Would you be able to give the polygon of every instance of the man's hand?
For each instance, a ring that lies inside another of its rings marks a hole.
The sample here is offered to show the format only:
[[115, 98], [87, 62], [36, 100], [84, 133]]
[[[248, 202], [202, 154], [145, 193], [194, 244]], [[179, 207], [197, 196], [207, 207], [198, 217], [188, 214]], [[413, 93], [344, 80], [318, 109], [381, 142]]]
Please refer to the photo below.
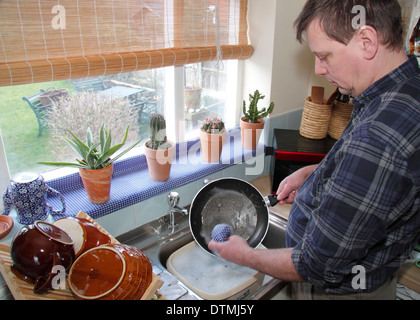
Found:
[[209, 249], [218, 252], [221, 258], [239, 265], [248, 267], [276, 278], [288, 281], [302, 281], [294, 266], [291, 258], [292, 248], [278, 249], [252, 249], [245, 240], [239, 236], [233, 235], [225, 242], [217, 242], [213, 240], [208, 245]]
[[218, 252], [221, 258], [239, 265], [244, 266], [245, 262], [244, 258], [245, 258], [252, 248], [248, 245], [247, 241], [242, 238], [243, 237], [232, 235], [234, 236], [229, 237], [227, 241], [223, 242], [217, 242], [213, 240], [210, 242], [208, 246], [210, 250]]
[[310, 175], [315, 169], [318, 165], [311, 165], [300, 169], [296, 171], [284, 179], [279, 185], [277, 192], [277, 198], [279, 201], [279, 203], [293, 203], [295, 196], [299, 189]]

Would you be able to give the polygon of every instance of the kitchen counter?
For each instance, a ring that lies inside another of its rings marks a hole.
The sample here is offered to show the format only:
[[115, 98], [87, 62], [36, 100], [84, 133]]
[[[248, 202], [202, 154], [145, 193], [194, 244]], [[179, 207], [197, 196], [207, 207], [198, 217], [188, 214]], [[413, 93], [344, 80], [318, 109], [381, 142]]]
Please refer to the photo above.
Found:
[[[183, 290], [182, 294], [181, 300], [186, 299], [198, 299], [195, 295], [189, 293], [185, 293], [185, 288], [174, 285], [174, 277], [165, 270], [161, 270], [158, 266], [154, 266], [154, 270], [155, 274], [158, 274], [165, 283], [162, 291], [166, 291], [163, 294], [170, 299], [180, 295], [178, 290]], [[271, 184], [269, 175], [268, 175], [250, 182], [257, 187], [264, 196], [269, 195], [270, 193]], [[13, 297], [0, 273], [0, 299], [13, 299]], [[288, 217], [288, 210], [290, 210], [290, 205], [278, 205], [270, 209], [274, 210], [277, 214]], [[275, 285], [278, 281], [268, 279], [264, 280], [264, 285], [271, 285], [271, 281]], [[5, 243], [10, 243], [12, 239], [3, 239]]]
[[[408, 260], [407, 263], [401, 267], [398, 273], [398, 282], [403, 285], [415, 291], [420, 293], [420, 269], [416, 267], [411, 263]], [[261, 192], [263, 196], [268, 196], [271, 192], [271, 179], [269, 174], [249, 182], [253, 185]], [[278, 204], [275, 206], [270, 208], [271, 212], [285, 219], [288, 219], [291, 206], [290, 204]], [[3, 279], [0, 273], [0, 300], [13, 299], [13, 297]]]

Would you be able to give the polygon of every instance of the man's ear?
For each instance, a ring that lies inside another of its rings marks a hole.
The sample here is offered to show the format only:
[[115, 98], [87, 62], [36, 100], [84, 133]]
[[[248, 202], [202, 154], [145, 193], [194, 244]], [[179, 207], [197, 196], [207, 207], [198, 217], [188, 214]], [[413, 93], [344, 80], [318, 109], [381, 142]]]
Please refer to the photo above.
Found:
[[376, 29], [371, 26], [367, 25], [362, 27], [356, 32], [356, 37], [358, 38], [358, 42], [362, 51], [362, 54], [365, 59], [369, 60], [373, 59], [376, 55], [379, 48], [379, 42], [378, 35]]

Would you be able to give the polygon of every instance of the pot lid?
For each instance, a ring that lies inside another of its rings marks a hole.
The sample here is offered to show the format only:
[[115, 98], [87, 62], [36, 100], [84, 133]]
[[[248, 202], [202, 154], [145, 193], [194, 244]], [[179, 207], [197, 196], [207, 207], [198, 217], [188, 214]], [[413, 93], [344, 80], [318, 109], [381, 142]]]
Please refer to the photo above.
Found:
[[69, 275], [69, 284], [71, 289], [74, 294], [84, 299], [98, 299], [110, 293], [119, 286], [125, 275], [126, 265], [124, 258], [118, 251], [111, 247], [96, 247], [82, 254], [72, 265]]
[[35, 226], [40, 232], [58, 242], [62, 243], [66, 245], [73, 245], [74, 243], [72, 239], [70, 237], [65, 231], [54, 225], [43, 221], [36, 221], [34, 224]]

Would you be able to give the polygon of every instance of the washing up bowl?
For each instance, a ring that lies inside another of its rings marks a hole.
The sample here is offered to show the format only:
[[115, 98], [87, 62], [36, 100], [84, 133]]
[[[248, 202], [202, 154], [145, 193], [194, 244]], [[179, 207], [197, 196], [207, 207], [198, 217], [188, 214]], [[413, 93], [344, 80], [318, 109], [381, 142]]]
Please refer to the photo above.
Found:
[[[173, 254], [187, 246], [195, 243], [188, 224], [188, 217], [183, 216], [177, 217], [178, 229], [174, 232], [169, 232], [163, 222], [168, 219], [164, 217], [140, 227], [132, 230], [125, 234], [121, 235], [117, 238], [120, 242], [131, 245], [140, 249], [149, 259], [154, 267], [163, 270], [165, 274], [164, 279], [165, 283], [161, 290], [163, 295], [167, 285], [172, 293], [175, 281], [186, 290], [192, 296], [198, 299], [206, 299], [195, 292], [190, 283], [186, 283], [185, 279], [175, 272], [168, 269], [168, 261]], [[270, 213], [270, 224], [265, 238], [261, 244], [268, 249], [275, 248], [281, 248], [285, 246], [285, 234], [286, 222], [282, 219]], [[265, 276], [263, 283], [259, 282], [254, 294], [250, 294], [245, 291], [241, 298], [252, 299], [267, 299], [281, 290], [287, 283], [280, 280]], [[204, 255], [211, 255], [200, 248]]]
[[[262, 243], [263, 246], [268, 249], [285, 248], [286, 228], [286, 223], [283, 219], [273, 215], [274, 216], [270, 216], [270, 221], [268, 230], [266, 235]], [[159, 251], [158, 258], [160, 264], [166, 268], [167, 261], [170, 256], [175, 252], [188, 244], [194, 240], [191, 232], [187, 232], [167, 242], [161, 246]]]

